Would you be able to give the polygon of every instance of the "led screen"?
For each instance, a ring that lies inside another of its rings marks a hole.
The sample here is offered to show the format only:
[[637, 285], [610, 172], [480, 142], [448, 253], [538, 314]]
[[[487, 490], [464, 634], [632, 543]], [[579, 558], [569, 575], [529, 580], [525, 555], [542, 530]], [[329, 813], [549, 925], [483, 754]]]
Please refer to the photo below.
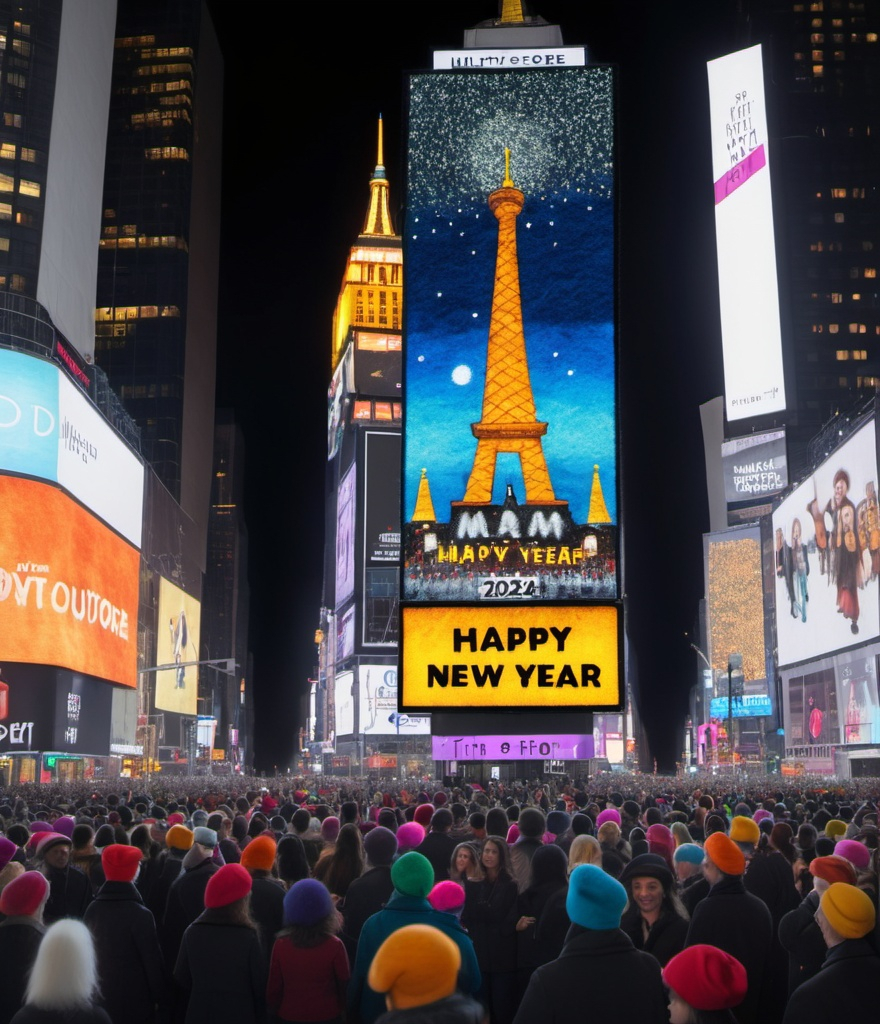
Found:
[[183, 666], [179, 663], [199, 661], [199, 646], [201, 609], [199, 600], [164, 578], [160, 578], [157, 641], [158, 665], [180, 666], [156, 672], [155, 704], [157, 708], [189, 715], [197, 715], [198, 679], [198, 665]]
[[353, 693], [354, 673], [350, 671], [337, 673], [335, 680], [335, 727], [336, 737], [354, 734], [354, 702]]
[[870, 420], [840, 446], [817, 470], [789, 494], [773, 513], [778, 660], [781, 665], [796, 664], [876, 638], [880, 632], [880, 514], [877, 497], [878, 475], [874, 420]]
[[123, 540], [56, 487], [33, 480], [0, 476], [0, 660], [55, 665], [132, 687], [136, 684], [139, 555], [135, 547]]
[[462, 736], [456, 737], [432, 736], [432, 755], [435, 760], [477, 761], [486, 760], [530, 760], [544, 758], [571, 760], [585, 760], [594, 757], [594, 738], [588, 735], [568, 734], [536, 735]]
[[361, 734], [376, 735], [430, 735], [430, 717], [401, 714], [398, 710], [398, 671], [395, 665], [361, 665], [358, 670], [359, 676], [359, 730]]
[[0, 353], [0, 470], [36, 477], [59, 483], [92, 511], [136, 546], [140, 548], [143, 516], [144, 470], [141, 462], [106, 422], [87, 397], [54, 365], [42, 359], [3, 349]]
[[356, 495], [356, 482], [355, 467], [354, 464], [340, 482], [337, 497], [336, 575], [336, 607], [339, 608], [354, 592], [354, 578], [355, 558], [354, 554]]
[[407, 266], [406, 428], [404, 462], [404, 598], [416, 601], [613, 598], [617, 597], [617, 487], [614, 284], [613, 77], [609, 67], [486, 73], [435, 72], [410, 76], [407, 216], [404, 236]]
[[397, 565], [400, 560], [400, 507], [399, 492], [401, 439], [398, 433], [369, 431], [365, 435], [366, 455], [365, 464], [364, 559], [367, 566]]
[[723, 442], [721, 449], [726, 501], [730, 503], [758, 502], [767, 497], [781, 492], [788, 484], [788, 473], [785, 430], [771, 432], [736, 438]]
[[766, 120], [761, 45], [757, 45], [708, 62], [708, 75], [720, 308], [727, 420], [731, 421], [782, 411], [786, 408], [783, 372], [770, 171], [769, 139]]

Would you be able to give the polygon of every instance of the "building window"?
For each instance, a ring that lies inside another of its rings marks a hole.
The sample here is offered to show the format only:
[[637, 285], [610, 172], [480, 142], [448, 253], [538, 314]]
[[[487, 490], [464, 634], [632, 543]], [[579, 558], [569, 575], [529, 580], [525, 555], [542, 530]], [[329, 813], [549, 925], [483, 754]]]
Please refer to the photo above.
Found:
[[22, 147], [20, 154], [22, 160], [26, 162], [36, 162], [36, 150], [30, 148]]
[[845, 222], [845, 216], [843, 212], [836, 212], [834, 215], [834, 222], [838, 224]]
[[831, 295], [831, 300], [833, 304], [838, 304], [842, 303], [843, 299], [842, 293], [838, 292], [832, 292]]
[[19, 192], [23, 195], [25, 195], [39, 198], [41, 194], [41, 187], [40, 183], [31, 181], [25, 179], [21, 179], [19, 185]]
[[839, 332], [839, 325], [835, 323], [835, 324], [828, 324], [828, 330], [830, 334], [835, 334]]
[[836, 355], [837, 361], [848, 361], [850, 357], [849, 350], [837, 350]]

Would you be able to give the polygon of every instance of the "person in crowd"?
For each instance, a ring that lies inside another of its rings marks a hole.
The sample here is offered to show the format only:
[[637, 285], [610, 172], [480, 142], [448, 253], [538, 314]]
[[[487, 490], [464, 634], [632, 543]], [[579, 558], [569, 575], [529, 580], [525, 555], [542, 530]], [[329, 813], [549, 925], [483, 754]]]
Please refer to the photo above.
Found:
[[719, 947], [741, 962], [748, 975], [748, 992], [743, 1002], [736, 1007], [735, 1015], [739, 1024], [765, 1024], [762, 1007], [766, 971], [774, 938], [771, 914], [765, 903], [745, 889], [742, 879], [747, 867], [745, 857], [739, 846], [723, 832], [714, 832], [705, 841], [703, 871], [711, 887], [709, 893], [695, 908], [686, 939], [686, 946], [705, 944]]
[[416, 851], [410, 851], [394, 861], [391, 870], [394, 891], [385, 908], [367, 920], [362, 929], [350, 983], [348, 1004], [349, 1024], [374, 1024], [384, 1010], [384, 1000], [368, 988], [366, 979], [373, 957], [384, 940], [393, 932], [410, 924], [428, 924], [438, 928], [450, 937], [459, 947], [462, 957], [458, 988], [471, 996], [479, 990], [481, 977], [473, 942], [462, 926], [453, 916], [433, 909], [426, 897], [433, 887], [433, 869], [429, 861]]
[[304, 879], [295, 883], [283, 897], [283, 926], [272, 947], [266, 994], [267, 1008], [279, 1020], [285, 1022], [309, 1021], [324, 1024], [343, 1024], [347, 986], [350, 976], [350, 964], [345, 948], [338, 936], [342, 920], [325, 885], [314, 879]]
[[708, 894], [709, 885], [703, 874], [701, 869], [704, 858], [704, 852], [701, 846], [695, 843], [684, 843], [677, 847], [673, 855], [673, 860], [678, 886], [679, 897], [689, 916], [693, 916], [693, 911], [697, 903]]
[[374, 914], [379, 912], [391, 897], [394, 887], [391, 876], [391, 866], [397, 852], [397, 838], [395, 833], [382, 826], [376, 826], [363, 839], [366, 868], [365, 872], [351, 883], [341, 906], [344, 924], [342, 937], [351, 963], [355, 958], [357, 945], [364, 923]]
[[[140, 849], [132, 845], [112, 844], [102, 850], [102, 864], [105, 881], [85, 911], [84, 921], [93, 936], [99, 976], [100, 1002], [114, 1021], [124, 1021], [128, 1024], [152, 1024], [165, 994], [163, 963], [155, 922], [134, 883], [140, 868], [142, 857]], [[132, 993], [137, 993], [137, 999], [132, 1000]]]
[[204, 910], [204, 895], [210, 879], [220, 868], [214, 858], [214, 851], [218, 841], [217, 833], [203, 825], [194, 829], [192, 845], [182, 861], [182, 870], [170, 885], [159, 931], [165, 962], [170, 966], [176, 962], [181, 940], [186, 929]]
[[664, 858], [654, 854], [649, 853], [636, 857], [626, 865], [619, 879], [627, 892], [628, 902], [621, 919], [620, 927], [630, 938], [636, 948], [651, 953], [662, 966], [684, 948], [689, 926], [689, 917], [676, 892], [675, 879]]
[[269, 961], [275, 937], [283, 925], [283, 903], [285, 892], [283, 885], [272, 874], [276, 858], [277, 845], [272, 833], [265, 832], [251, 840], [241, 855], [240, 864], [251, 874], [252, 884], [250, 900], [250, 913], [258, 929], [267, 972], [269, 968]]
[[742, 1002], [747, 992], [748, 980], [745, 968], [738, 960], [719, 948], [706, 944], [691, 946], [674, 956], [662, 971], [663, 982], [669, 988], [669, 1024], [736, 1024], [736, 1018], [730, 1010]]
[[461, 964], [461, 950], [447, 935], [430, 925], [413, 924], [398, 930], [386, 938], [378, 950], [370, 967], [368, 982], [373, 990], [384, 995], [388, 1010], [377, 1019], [377, 1024], [484, 1024], [483, 1008], [476, 1000], [455, 990]]
[[479, 862], [479, 854], [477, 846], [473, 842], [465, 841], [457, 845], [453, 851], [449, 867], [449, 878], [463, 886], [467, 880], [478, 880], [482, 874]]
[[627, 1019], [640, 1024], [667, 1024], [667, 1001], [661, 978], [661, 966], [650, 954], [635, 949], [631, 941], [619, 928], [620, 920], [627, 901], [626, 891], [621, 884], [596, 865], [578, 865], [570, 876], [565, 908], [572, 924], [559, 958], [535, 969], [514, 1020], [514, 1024], [568, 1024], [572, 1019], [572, 984], [581, 993], [589, 993], [590, 1017], [599, 1020], [618, 1020], [624, 1000]]
[[516, 929], [517, 947], [517, 1003], [521, 998], [536, 967], [556, 959], [562, 949], [570, 923], [565, 907], [568, 885], [568, 859], [560, 846], [549, 844], [536, 851], [532, 859], [531, 871], [532, 883], [518, 896]]
[[0, 927], [0, 962], [3, 968], [3, 982], [0, 986], [0, 1024], [8, 1024], [23, 1003], [28, 975], [35, 961], [45, 930], [43, 923], [43, 911], [50, 892], [48, 880], [38, 871], [24, 872], [23, 867], [21, 874], [6, 885], [0, 895], [0, 914], [4, 915]]
[[828, 950], [821, 970], [793, 991], [786, 1008], [782, 1024], [827, 1024], [828, 1020], [863, 1021], [874, 1019], [877, 1011], [876, 981], [880, 973], [880, 958], [868, 937], [875, 927], [876, 911], [870, 897], [859, 888], [844, 882], [834, 882], [821, 894], [816, 918]]
[[49, 882], [50, 895], [44, 910], [44, 922], [48, 925], [67, 917], [81, 919], [92, 897], [91, 885], [85, 874], [70, 865], [71, 840], [64, 835], [50, 831], [42, 833], [36, 848], [36, 863]]
[[421, 853], [430, 861], [434, 869], [435, 883], [446, 880], [450, 877], [449, 870], [450, 862], [453, 852], [457, 847], [456, 840], [450, 835], [453, 822], [452, 812], [447, 807], [439, 807], [433, 814], [430, 820], [430, 826], [425, 838], [416, 850]]
[[[530, 865], [532, 856], [543, 844], [543, 837], [546, 827], [546, 819], [544, 814], [538, 807], [524, 807], [520, 813], [516, 823], [519, 830], [519, 836], [510, 850], [510, 870], [520, 892], [524, 891], [530, 883]], [[496, 833], [501, 837], [506, 833]]]
[[11, 1024], [113, 1024], [107, 1012], [97, 1004], [98, 978], [94, 946], [90, 932], [82, 921], [71, 918], [55, 921], [47, 930], [42, 940], [27, 981], [24, 1005], [13, 1016]]
[[233, 1021], [237, 1024], [257, 1024], [264, 1019], [266, 976], [258, 933], [249, 911], [252, 877], [240, 863], [221, 866], [208, 880], [204, 893], [204, 912], [185, 930], [173, 973], [174, 980], [186, 1001], [185, 1024], [215, 1024], [219, 1021]]
[[164, 834], [165, 850], [160, 853], [158, 867], [151, 887], [147, 906], [153, 913], [158, 925], [162, 923], [169, 890], [174, 881], [183, 869], [183, 861], [193, 844], [194, 838], [191, 830], [182, 825], [174, 825]]
[[401, 856], [409, 852], [414, 852], [422, 842], [425, 836], [425, 828], [417, 822], [413, 821], [409, 821], [399, 826], [396, 833], [398, 844], [398, 855]]
[[582, 834], [574, 837], [568, 854], [568, 874], [581, 863], [602, 865], [602, 849], [597, 839], [593, 835]]
[[362, 875], [365, 869], [363, 846], [363, 837], [356, 824], [349, 822], [340, 828], [334, 845], [320, 857], [311, 876], [325, 884], [331, 893], [342, 900], [345, 896], [351, 883]]
[[[490, 836], [485, 842], [481, 854], [482, 878], [465, 884], [465, 906], [462, 916], [462, 923], [473, 940], [482, 979], [482, 985], [478, 997], [488, 1011], [493, 1024], [510, 1024], [516, 1009], [517, 938], [516, 934], [518, 885], [511, 871], [512, 852], [502, 838]], [[527, 878], [531, 879], [531, 859], [520, 863], [527, 866]], [[543, 814], [535, 808], [525, 808], [522, 815], [532, 809], [543, 823]]]

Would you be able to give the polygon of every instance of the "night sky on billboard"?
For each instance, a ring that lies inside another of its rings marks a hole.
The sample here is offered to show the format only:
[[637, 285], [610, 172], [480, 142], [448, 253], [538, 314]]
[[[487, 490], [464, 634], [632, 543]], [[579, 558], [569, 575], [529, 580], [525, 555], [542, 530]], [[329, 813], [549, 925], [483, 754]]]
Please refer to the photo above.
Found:
[[[253, 645], [258, 767], [289, 764], [296, 703], [316, 665], [314, 634], [323, 598], [322, 555], [332, 317], [346, 256], [363, 226], [375, 160], [377, 115], [385, 119], [385, 155], [395, 228], [402, 232], [406, 171], [404, 75], [430, 69], [432, 49], [461, 49], [464, 30], [498, 14], [496, 0], [464, 0], [439, 8], [392, 0], [380, 7], [346, 5], [344, 18], [331, 19], [324, 8], [257, 1], [248, 6], [248, 19], [259, 26], [259, 59], [241, 43], [241, 10], [225, 0], [209, 0], [225, 55], [224, 212], [219, 331], [218, 404], [236, 407], [246, 435], [248, 468], [246, 503], [251, 561], [251, 641]], [[565, 45], [586, 44], [591, 63], [617, 65], [615, 166], [618, 192], [610, 201], [596, 194], [588, 223], [598, 242], [607, 228], [606, 202], [618, 206], [616, 285], [580, 294], [562, 284], [569, 218], [533, 176], [542, 159], [552, 160], [566, 133], [533, 130], [511, 144], [513, 180], [527, 197], [517, 228], [520, 247], [542, 249], [553, 262], [553, 284], [523, 277], [523, 306], [529, 354], [566, 397], [585, 384], [581, 367], [567, 362], [565, 319], [574, 309], [600, 333], [615, 304], [619, 316], [618, 411], [620, 427], [620, 489], [603, 487], [615, 524], [625, 519], [624, 550], [629, 666], [659, 764], [670, 768], [681, 753], [680, 729], [696, 665], [683, 632], [693, 630], [702, 589], [702, 533], [708, 530], [699, 405], [723, 393], [706, 61], [745, 45], [734, 29], [737, 0], [682, 0], [672, 5], [649, 5], [640, 0], [598, 0], [589, 4], [537, 0], [532, 12], [561, 27]], [[416, 244], [443, 254], [448, 246], [477, 250], [433, 296], [432, 313], [464, 337], [485, 326], [488, 316], [486, 279], [470, 270], [491, 255], [497, 240], [479, 233], [492, 224], [485, 197], [504, 171], [479, 155], [487, 170], [455, 204], [439, 194]], [[480, 409], [479, 360], [485, 358], [486, 330], [469, 350], [438, 370], [437, 385], [458, 419], [464, 401]], [[468, 464], [456, 480], [432, 469], [438, 515], [462, 495]], [[566, 480], [563, 452], [553, 482], [579, 518], [588, 481]], [[292, 142], [292, 156], [253, 162], [256, 142], [279, 138], [279, 130]], [[561, 337], [544, 364], [538, 346], [544, 313], [553, 306]], [[295, 119], [279, 113], [277, 97], [291, 95], [292, 68], [300, 82]], [[253, 203], [242, 201], [242, 187], [272, 198], [271, 211], [256, 217]], [[539, 418], [553, 423], [554, 393], [540, 392], [535, 371]], [[517, 125], [508, 112], [494, 111], [500, 136]], [[471, 384], [455, 384], [450, 376], [458, 365], [470, 367]], [[455, 325], [450, 283], [462, 294]], [[614, 450], [587, 458], [610, 467]]]

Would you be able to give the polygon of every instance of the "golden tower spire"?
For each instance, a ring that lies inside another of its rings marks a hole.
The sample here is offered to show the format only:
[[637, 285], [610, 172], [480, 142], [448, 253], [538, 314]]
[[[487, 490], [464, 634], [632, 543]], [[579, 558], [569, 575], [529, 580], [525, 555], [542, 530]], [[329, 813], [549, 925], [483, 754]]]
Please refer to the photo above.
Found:
[[611, 518], [605, 502], [599, 475], [599, 464], [594, 464], [588, 516], [587, 523], [594, 524], [600, 524], [611, 523]]
[[547, 423], [537, 421], [535, 404], [530, 382], [523, 328], [516, 237], [516, 219], [524, 205], [524, 194], [514, 187], [510, 173], [509, 150], [505, 150], [505, 177], [502, 186], [489, 195], [488, 203], [498, 222], [498, 244], [491, 316], [488, 338], [486, 373], [481, 420], [470, 428], [477, 439], [477, 448], [463, 504], [490, 504], [498, 453], [518, 453], [520, 459], [526, 492], [526, 504], [567, 504], [556, 501], [540, 439], [547, 431]]
[[378, 121], [377, 163], [370, 182], [370, 201], [362, 235], [394, 236], [394, 231], [391, 219], [389, 205], [389, 186], [383, 160], [383, 120], [380, 114]]
[[424, 522], [436, 522], [437, 519], [434, 508], [428, 479], [427, 478], [427, 471], [424, 467], [421, 471], [421, 477], [419, 483], [415, 508], [411, 521], [415, 523]]
[[505, 24], [513, 23], [517, 24], [525, 22], [522, 0], [502, 0], [501, 6], [500, 23]]

